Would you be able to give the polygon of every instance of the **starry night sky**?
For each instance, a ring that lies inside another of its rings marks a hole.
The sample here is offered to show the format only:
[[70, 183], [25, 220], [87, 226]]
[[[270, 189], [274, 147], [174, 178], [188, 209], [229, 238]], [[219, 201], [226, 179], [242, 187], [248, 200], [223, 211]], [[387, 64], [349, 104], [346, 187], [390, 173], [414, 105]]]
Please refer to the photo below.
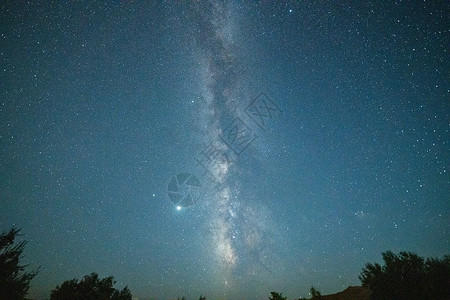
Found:
[[449, 81], [450, 9], [449, 1], [369, 1], [224, 2], [214, 1], [125, 2], [1, 1], [0, 10], [0, 232], [18, 226], [27, 242], [24, 260], [31, 269], [41, 266], [39, 275], [32, 281], [29, 297], [44, 298], [61, 282], [96, 272], [102, 277], [114, 275], [118, 288], [128, 285], [134, 296], [143, 299], [197, 298], [202, 294], [209, 299], [267, 299], [270, 291], [282, 292], [289, 298], [307, 296], [312, 284], [324, 294], [335, 293], [351, 285], [359, 285], [358, 274], [367, 262], [381, 262], [381, 251], [410, 251], [426, 257], [441, 257], [450, 252], [450, 85]]

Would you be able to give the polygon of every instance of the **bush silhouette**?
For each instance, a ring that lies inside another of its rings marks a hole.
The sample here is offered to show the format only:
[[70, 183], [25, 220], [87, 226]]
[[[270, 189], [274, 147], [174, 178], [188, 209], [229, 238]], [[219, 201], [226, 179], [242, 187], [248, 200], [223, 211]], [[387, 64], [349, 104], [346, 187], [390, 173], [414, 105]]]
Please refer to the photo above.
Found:
[[8, 232], [3, 232], [0, 236], [0, 300], [8, 300], [23, 299], [26, 295], [30, 286], [30, 282], [37, 274], [37, 270], [33, 271], [29, 273], [25, 272], [26, 265], [19, 265], [19, 261], [22, 257], [22, 253], [26, 244], [25, 240], [15, 245], [14, 244], [15, 238], [20, 235], [20, 229], [13, 228]]
[[270, 295], [269, 300], [286, 300], [287, 298], [288, 297], [283, 297], [282, 294], [283, 293], [271, 292], [271, 297]]
[[382, 300], [418, 300], [426, 299], [441, 300], [450, 298], [450, 256], [446, 256], [441, 260], [434, 258], [425, 260], [414, 253], [406, 252], [401, 252], [397, 255], [390, 251], [386, 251], [382, 255], [385, 264], [382, 266], [377, 263], [373, 264], [369, 263], [366, 264], [359, 276], [363, 286], [371, 289], [371, 299]]
[[127, 286], [120, 291], [112, 287], [115, 283], [113, 276], [110, 276], [100, 280], [98, 274], [92, 273], [86, 276], [79, 282], [75, 279], [65, 281], [62, 284], [51, 291], [50, 299], [57, 300], [63, 299], [67, 300], [84, 299], [115, 300], [132, 300], [132, 295]]
[[321, 294], [313, 285], [310, 289], [310, 293], [312, 297], [311, 299], [319, 299], [321, 298]]

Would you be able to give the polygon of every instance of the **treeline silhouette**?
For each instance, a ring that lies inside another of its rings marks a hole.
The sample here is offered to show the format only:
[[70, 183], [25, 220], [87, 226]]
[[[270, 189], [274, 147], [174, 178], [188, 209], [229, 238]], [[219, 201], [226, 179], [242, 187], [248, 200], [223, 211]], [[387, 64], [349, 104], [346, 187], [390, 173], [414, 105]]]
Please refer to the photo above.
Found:
[[[370, 300], [450, 300], [450, 255], [445, 255], [442, 259], [436, 258], [429, 258], [425, 259], [411, 252], [401, 252], [397, 255], [390, 251], [382, 253], [384, 264], [367, 263], [359, 275], [362, 286], [370, 291]], [[33, 279], [38, 273], [38, 269], [26, 272], [27, 265], [21, 265], [20, 261], [26, 242], [15, 243], [15, 239], [20, 235], [20, 229], [14, 227], [7, 232], [3, 232], [0, 236], [0, 300], [12, 300], [25, 299]], [[80, 281], [76, 279], [66, 280], [50, 292], [50, 300], [94, 299], [105, 300], [132, 300], [132, 294], [127, 286], [120, 290], [113, 287], [116, 282], [112, 276], [101, 279], [96, 272], [85, 276]], [[342, 299], [331, 295], [323, 296], [315, 287], [311, 287], [310, 292], [311, 299], [321, 299], [325, 300]], [[271, 300], [288, 300], [282, 293], [273, 291], [267, 299]], [[206, 300], [205, 296], [201, 295], [199, 300]], [[183, 296], [180, 300], [187, 300]], [[302, 297], [297, 300], [304, 300]]]
[[450, 255], [445, 255], [443, 259], [433, 258], [424, 259], [416, 254], [409, 252], [401, 252], [397, 255], [390, 251], [386, 251], [382, 255], [384, 262], [383, 266], [377, 263], [367, 263], [360, 274], [359, 277], [363, 286], [369, 288], [371, 292], [371, 299], [392, 300], [423, 300], [427, 299], [434, 300], [450, 300]]
[[85, 276], [79, 283], [77, 279], [69, 280], [52, 290], [50, 296], [50, 300], [60, 300], [95, 299], [126, 300], [131, 300], [132, 296], [131, 292], [126, 285], [126, 287], [119, 291], [112, 286], [116, 283], [114, 280], [112, 275], [101, 280], [96, 272], [89, 275]]

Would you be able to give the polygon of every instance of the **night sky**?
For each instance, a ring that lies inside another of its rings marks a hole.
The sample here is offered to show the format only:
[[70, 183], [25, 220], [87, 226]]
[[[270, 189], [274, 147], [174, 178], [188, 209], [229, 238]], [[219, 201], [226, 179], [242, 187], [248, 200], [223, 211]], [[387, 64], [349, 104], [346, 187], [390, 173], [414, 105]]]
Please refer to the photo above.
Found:
[[351, 285], [360, 285], [358, 274], [367, 262], [382, 262], [382, 251], [410, 251], [425, 257], [440, 257], [450, 252], [450, 1], [300, 1], [222, 2], [213, 0], [175, 2], [1, 1], [0, 14], [0, 232], [18, 226], [27, 242], [23, 260], [31, 269], [41, 266], [38, 276], [32, 282], [29, 297], [44, 298], [61, 282], [96, 272], [102, 277], [114, 275], [117, 289], [127, 285], [138, 299], [172, 299], [183, 296], [197, 300], [201, 293], [209, 299], [267, 299], [271, 291], [283, 292], [288, 298], [307, 297], [311, 284], [324, 294], [336, 293]]

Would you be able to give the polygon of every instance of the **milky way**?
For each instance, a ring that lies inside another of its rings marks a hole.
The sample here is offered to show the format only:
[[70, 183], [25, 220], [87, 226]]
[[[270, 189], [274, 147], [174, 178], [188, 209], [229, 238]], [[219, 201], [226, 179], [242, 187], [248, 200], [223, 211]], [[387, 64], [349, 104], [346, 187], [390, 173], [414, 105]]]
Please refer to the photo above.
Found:
[[263, 274], [270, 269], [263, 261], [268, 260], [268, 253], [262, 253], [266, 250], [262, 245], [262, 237], [268, 233], [263, 220], [264, 216], [255, 211], [239, 194], [239, 185], [238, 174], [241, 167], [237, 152], [227, 145], [227, 135], [234, 134], [237, 142], [245, 143], [243, 135], [236, 126], [236, 132], [226, 132], [237, 120], [241, 121], [239, 109], [245, 105], [248, 100], [242, 96], [244, 87], [238, 83], [243, 81], [243, 68], [235, 49], [240, 46], [235, 43], [232, 32], [236, 30], [228, 5], [217, 1], [198, 2], [194, 12], [196, 22], [194, 28], [197, 45], [200, 49], [202, 70], [202, 96], [205, 101], [201, 116], [207, 123], [205, 143], [209, 143], [207, 147], [209, 155], [213, 153], [214, 162], [209, 170], [211, 186], [205, 188], [205, 194], [210, 203], [211, 214], [210, 219], [205, 225], [210, 228], [212, 236], [212, 250], [216, 254], [221, 273], [223, 285], [233, 287], [233, 281], [237, 279], [231, 275], [238, 269], [245, 268], [244, 272], [248, 275], [259, 273]]

